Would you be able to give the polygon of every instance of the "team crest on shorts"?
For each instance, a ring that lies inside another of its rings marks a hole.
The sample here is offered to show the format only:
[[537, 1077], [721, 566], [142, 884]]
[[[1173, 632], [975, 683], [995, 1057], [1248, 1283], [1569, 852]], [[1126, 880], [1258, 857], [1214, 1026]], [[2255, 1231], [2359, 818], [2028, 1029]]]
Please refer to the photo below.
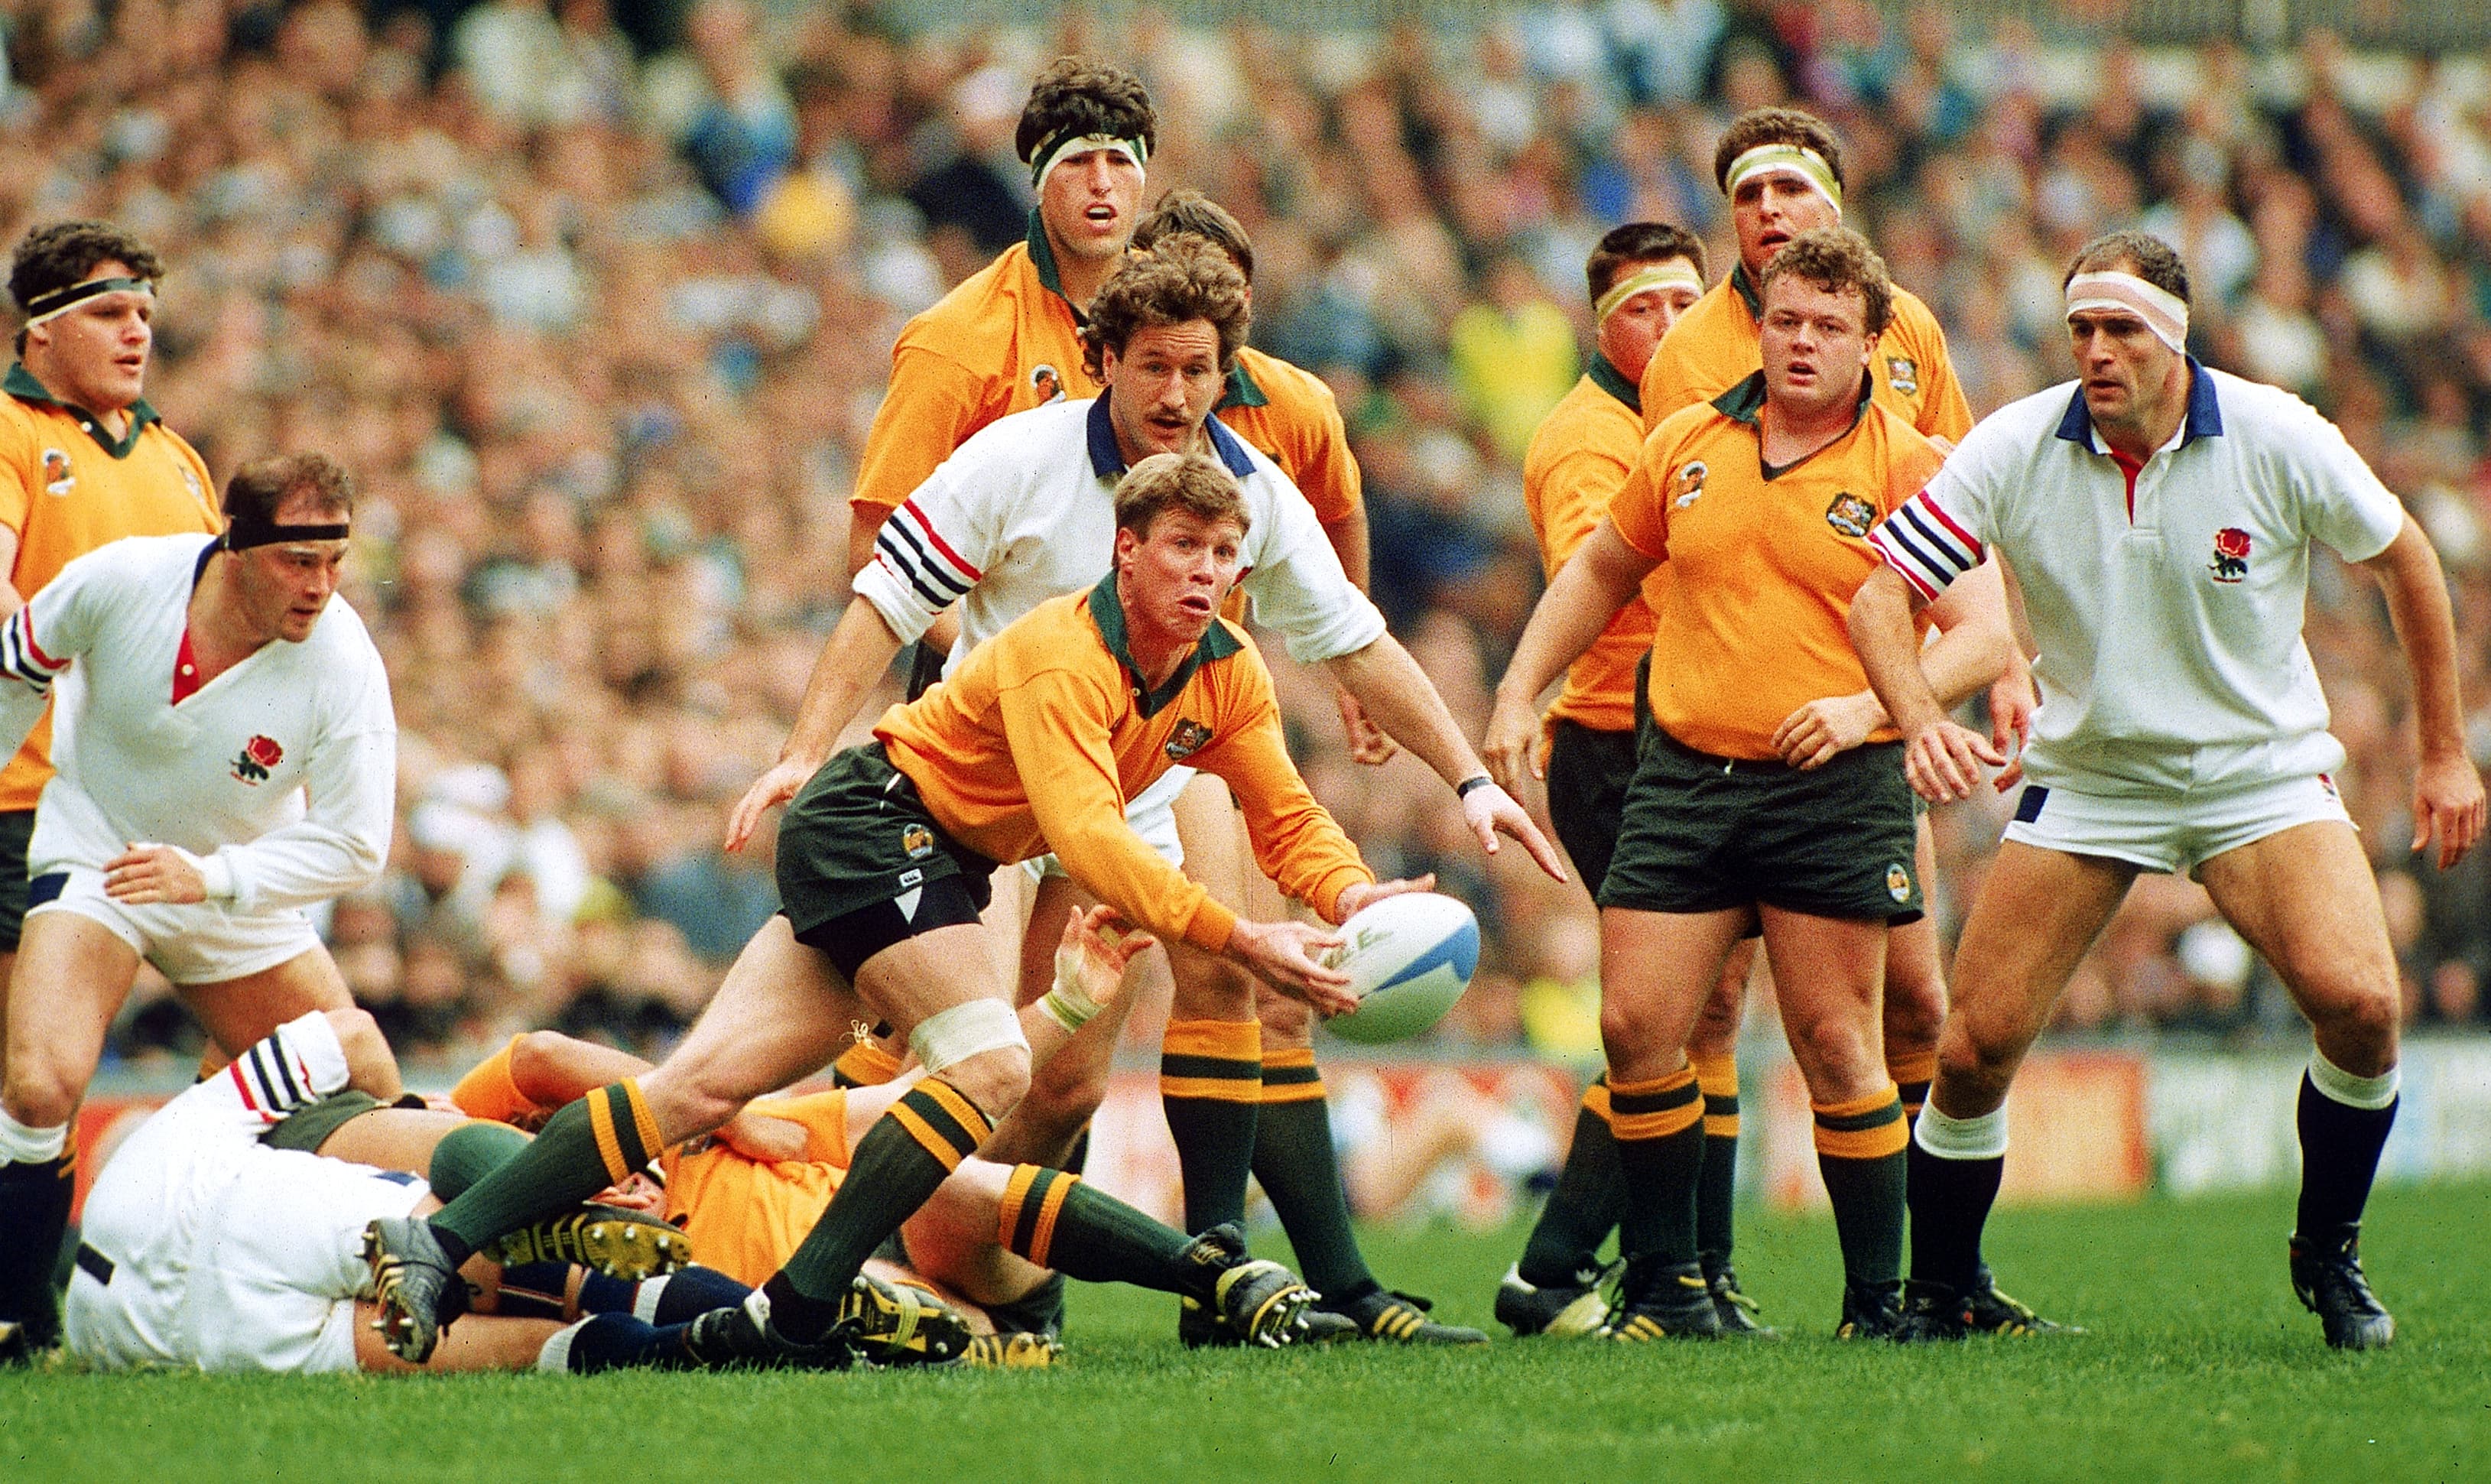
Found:
[[1890, 863], [1886, 873], [1886, 887], [1892, 900], [1898, 904], [1908, 903], [1913, 884], [1907, 871], [1901, 863]]
[[1876, 521], [1878, 513], [1875, 507], [1863, 498], [1848, 492], [1838, 494], [1828, 507], [1825, 517], [1830, 526], [1847, 536], [1857, 538], [1864, 538]]
[[284, 754], [281, 745], [274, 740], [264, 735], [254, 735], [245, 743], [232, 763], [231, 774], [236, 780], [254, 786], [267, 780], [273, 769], [281, 763]]
[[2239, 528], [2225, 528], [2215, 533], [2213, 539], [2213, 560], [2209, 566], [2215, 581], [2228, 584], [2240, 582], [2245, 575], [2251, 551], [2251, 536]]
[[45, 492], [53, 496], [65, 497], [73, 490], [75, 480], [68, 453], [60, 449], [45, 449], [42, 455], [42, 471]]
[[1889, 356], [1887, 360], [1890, 388], [1899, 394], [1912, 395], [1919, 392], [1916, 362], [1904, 357]]
[[1063, 399], [1065, 393], [1061, 374], [1052, 364], [1041, 364], [1030, 369], [1029, 383], [1040, 406]]
[[1702, 494], [1709, 472], [1707, 464], [1701, 460], [1693, 460], [1681, 467], [1673, 480], [1673, 508], [1684, 509], [1689, 506]]
[[1181, 719], [1164, 746], [1165, 754], [1173, 760], [1181, 761], [1192, 755], [1212, 740], [1214, 730], [1206, 725], [1189, 719]]
[[904, 827], [901, 837], [902, 848], [910, 859], [923, 859], [935, 850], [935, 840], [932, 831], [922, 824], [911, 823]]

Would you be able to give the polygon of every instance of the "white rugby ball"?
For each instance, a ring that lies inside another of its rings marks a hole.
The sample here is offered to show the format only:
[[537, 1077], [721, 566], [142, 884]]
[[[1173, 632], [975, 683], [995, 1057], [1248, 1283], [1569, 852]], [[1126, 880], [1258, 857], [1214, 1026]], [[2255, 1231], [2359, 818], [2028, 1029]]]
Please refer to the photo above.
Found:
[[1326, 1022], [1333, 1033], [1358, 1043], [1384, 1043], [1407, 1038], [1432, 1028], [1463, 994], [1472, 980], [1479, 955], [1480, 932], [1472, 909], [1454, 898], [1434, 892], [1406, 892], [1382, 899], [1354, 915], [1338, 929], [1346, 944], [1326, 956], [1330, 964], [1351, 975], [1350, 992], [1360, 1000], [1358, 1007]]

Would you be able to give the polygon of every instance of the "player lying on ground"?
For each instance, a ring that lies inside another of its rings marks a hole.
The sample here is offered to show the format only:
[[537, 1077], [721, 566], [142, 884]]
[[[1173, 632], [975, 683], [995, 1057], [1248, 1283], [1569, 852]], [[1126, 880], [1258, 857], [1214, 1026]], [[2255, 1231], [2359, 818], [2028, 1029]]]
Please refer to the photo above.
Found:
[[[1061, 1325], [1063, 1275], [1155, 1288], [1192, 1299], [1242, 1343], [1277, 1343], [1310, 1295], [1275, 1264], [1247, 1261], [1235, 1227], [1222, 1227], [1192, 1239], [1057, 1171], [967, 1158], [897, 1234], [896, 1265], [872, 1263], [886, 1277], [925, 1284], [955, 1304], [972, 1334], [968, 1354], [1013, 1364], [1045, 1364]], [[765, 1281], [795, 1252], [847, 1175], [857, 1144], [922, 1075], [913, 1071], [878, 1087], [757, 1099], [717, 1135], [661, 1153], [655, 1208], [683, 1228], [705, 1266], [749, 1284]], [[1126, 964], [1152, 940], [1137, 933], [1110, 943], [1111, 909], [1073, 914], [1058, 943], [1055, 1009], [1028, 1006], [1020, 1015], [1035, 1046], [1048, 1043], [1047, 1018], [1064, 1014], [1089, 1023], [1047, 1061], [1079, 1060], [1087, 1075], [1054, 1081], [1069, 1097], [1028, 1096], [1005, 1121], [1041, 1125], [1021, 1130], [1020, 1147], [1066, 1147], [1087, 1122], [1104, 1092], [1107, 1057], [1086, 1055], [1085, 1040], [1112, 1043], [1113, 1022], [1095, 1017], [1119, 993]], [[542, 1031], [521, 1037], [463, 1078], [452, 1097], [471, 1116], [527, 1124], [603, 1086], [652, 1069], [630, 1054]], [[937, 1350], [956, 1350], [958, 1337], [947, 1336]]]
[[[165, 974], [221, 1048], [239, 1050], [305, 1009], [349, 1005], [347, 988], [303, 909], [376, 879], [386, 856], [394, 810], [396, 728], [384, 667], [356, 613], [333, 597], [349, 533], [353, 490], [342, 469], [317, 453], [257, 461], [237, 472], [225, 490], [226, 535], [131, 537], [73, 561], [0, 630], [0, 748], [14, 748], [44, 714], [55, 679], [76, 672], [53, 717], [59, 771], [45, 787], [30, 850], [29, 912], [14, 973], [28, 991], [11, 996], [5, 1088], [0, 1088], [0, 1157], [12, 1168], [59, 1167], [72, 1118], [143, 957]], [[11, 1250], [58, 1251], [67, 1203], [19, 1206], [22, 1193], [0, 1178], [0, 1234]]]
[[1314, 958], [1340, 940], [1307, 923], [1243, 920], [1171, 867], [1125, 823], [1125, 802], [1180, 759], [1228, 781], [1245, 804], [1260, 865], [1329, 922], [1417, 883], [1378, 883], [1289, 762], [1269, 674], [1244, 633], [1216, 616], [1239, 572], [1248, 520], [1238, 485], [1218, 462], [1193, 453], [1145, 458], [1117, 488], [1113, 569], [1089, 592], [1048, 599], [977, 651], [945, 684], [885, 713], [872, 743], [836, 754], [797, 797], [779, 835], [781, 912], [747, 948], [687, 1039], [656, 1072], [605, 1088], [555, 1114], [532, 1148], [427, 1221], [379, 1221], [382, 1296], [401, 1353], [421, 1358], [455, 1310], [454, 1264], [488, 1240], [621, 1178], [666, 1146], [715, 1129], [752, 1099], [825, 1065], [852, 1020], [892, 1022], [926, 1070], [858, 1144], [850, 1176], [786, 1266], [734, 1314], [751, 1357], [837, 1364], [863, 1299], [853, 1286], [864, 1262], [974, 1152], [1027, 1088], [1033, 1055], [977, 920], [996, 866], [1054, 851], [1070, 874], [1137, 925], [1231, 959], [1333, 1011], [1348, 1007], [1347, 976]]
[[[1854, 232], [1830, 226], [1797, 236], [1764, 270], [1762, 370], [1713, 401], [1682, 409], [1650, 437], [1604, 516], [1544, 595], [1499, 686], [1485, 752], [1509, 780], [1538, 766], [1537, 697], [1666, 562], [1644, 696], [1653, 721], [1626, 797], [1614, 858], [1600, 889], [1602, 1022], [1614, 1129], [1625, 1184], [1622, 1304], [1604, 1332], [1621, 1339], [1719, 1335], [1723, 1324], [1700, 1266], [1695, 1216], [1705, 1152], [1704, 1107], [1685, 1047], [1741, 935], [1760, 923], [1791, 1050], [1810, 1093], [1819, 1156], [1847, 1271], [1837, 1334], [1883, 1338], [1899, 1330], [1906, 1118], [1883, 1056], [1880, 1009], [1889, 924], [1920, 916], [1912, 798], [1899, 770], [1900, 745], [1881, 710], [1846, 704], [1867, 686], [1841, 629], [1844, 603], [1876, 560], [1865, 539], [1879, 513], [1896, 508], [1938, 468], [1943, 451], [1869, 395], [1869, 358], [1891, 306], [1884, 264]], [[2006, 668], [2012, 640], [1999, 590], [1985, 618], [1941, 637], [1932, 662], [1957, 699], [1989, 685]]]
[[1980, 1234], [2003, 1175], [2007, 1086], [2069, 977], [2140, 872], [2187, 870], [2284, 982], [2316, 1041], [2297, 1108], [2304, 1176], [2288, 1261], [2292, 1284], [2335, 1347], [2386, 1346], [2394, 1322], [2369, 1289], [2358, 1257], [2359, 1223], [2397, 1103], [2398, 974], [2372, 871], [2330, 775], [2346, 758], [2301, 633], [2311, 543], [2324, 542], [2378, 578], [2411, 672], [2418, 756], [2412, 850], [2437, 839], [2440, 868], [2451, 867], [2480, 837], [2485, 789], [2468, 753], [2449, 597], [2430, 540], [2334, 426], [2292, 394], [2203, 366], [2186, 353], [2189, 281], [2177, 252], [2146, 233], [2115, 232], [2082, 247], [2065, 276], [2066, 325], [2080, 378], [2011, 404], [1976, 428], [1923, 490], [1879, 527], [1872, 540], [1885, 560], [1854, 597], [1849, 629], [1872, 684], [1902, 729], [1911, 784], [1932, 801], [1965, 797], [1999, 751], [1946, 720], [1911, 646], [1912, 615], [1995, 548], [2014, 570], [2037, 646], [2041, 705], [2017, 808], [1961, 935], [1937, 1082], [1914, 1135], [1911, 1322], [1925, 1338], [1962, 1336]]

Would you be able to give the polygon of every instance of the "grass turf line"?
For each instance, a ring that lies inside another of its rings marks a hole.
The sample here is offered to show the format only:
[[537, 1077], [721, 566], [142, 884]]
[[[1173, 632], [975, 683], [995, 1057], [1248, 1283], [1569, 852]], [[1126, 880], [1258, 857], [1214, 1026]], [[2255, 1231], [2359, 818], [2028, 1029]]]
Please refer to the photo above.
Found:
[[2491, 1455], [2491, 1326], [2489, 1186], [2384, 1188], [2375, 1201], [2364, 1258], [2401, 1326], [2394, 1350], [2359, 1357], [2327, 1352], [2283, 1277], [2289, 1195], [1999, 1214], [1988, 1251], [2007, 1288], [2093, 1334], [1909, 1351], [1832, 1342], [1837, 1272], [1830, 1222], [1749, 1215], [1743, 1228], [1742, 1275], [1786, 1342], [1630, 1348], [1506, 1339], [1487, 1318], [1494, 1279], [1520, 1247], [1520, 1234], [1373, 1233], [1368, 1250], [1387, 1282], [1437, 1296], [1441, 1318], [1490, 1327], [1501, 1343], [1484, 1351], [1435, 1353], [1360, 1346], [1277, 1353], [1185, 1353], [1174, 1344], [1173, 1299], [1075, 1285], [1070, 1367], [1042, 1375], [686, 1376], [252, 1379], [0, 1372], [0, 1475], [14, 1481], [170, 1479], [594, 1480], [899, 1477], [907, 1469], [1029, 1477], [1282, 1478], [1337, 1467], [1362, 1479], [1536, 1477], [1880, 1479], [2388, 1479], [2474, 1477]]

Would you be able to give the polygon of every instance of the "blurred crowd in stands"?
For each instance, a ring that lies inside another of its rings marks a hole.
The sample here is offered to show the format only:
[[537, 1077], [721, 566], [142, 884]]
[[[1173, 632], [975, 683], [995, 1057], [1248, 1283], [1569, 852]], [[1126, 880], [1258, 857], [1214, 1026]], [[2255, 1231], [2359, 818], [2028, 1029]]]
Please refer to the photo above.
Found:
[[[549, 1025], [653, 1051], [684, 1026], [775, 900], [767, 840], [739, 857], [718, 847], [725, 807], [774, 756], [827, 625], [846, 602], [847, 485], [902, 322], [1023, 232], [1030, 192], [1011, 138], [1030, 76], [1062, 50], [1111, 56], [1146, 76], [1162, 118], [1149, 187], [1201, 186], [1255, 234], [1257, 344], [1322, 372], [1337, 391], [1365, 477], [1378, 600], [1472, 725], [1539, 587], [1516, 464], [1537, 419], [1574, 380], [1590, 324], [1580, 265], [1601, 231], [1629, 218], [1685, 223], [1734, 262], [1710, 159], [1721, 124], [1744, 108], [1791, 101], [1829, 117], [1846, 139], [1850, 216], [1941, 317], [1977, 414], [2067, 377], [2059, 276], [2079, 240], [2129, 221], [2170, 237], [2194, 275], [2197, 351], [2207, 362], [2296, 389], [2335, 419], [2431, 532], [2450, 568], [2482, 756], [2491, 749], [2491, 77], [2480, 63], [2353, 54], [2320, 35], [2273, 56], [1956, 33], [1944, 9], [1724, 0], [1608, 0], [1504, 10], [1479, 30], [1369, 35], [1185, 29], [1146, 13], [903, 35], [859, 5], [705, 0], [622, 27], [603, 0], [504, 0], [388, 11], [330, 0], [5, 0], [7, 76], [0, 90], [0, 232], [65, 216], [105, 216], [154, 240], [168, 262], [150, 398], [222, 475], [256, 453], [314, 447], [340, 456], [362, 481], [350, 597], [382, 642], [402, 724], [402, 827], [383, 887], [337, 906], [329, 929], [356, 992], [419, 1057]], [[1465, 843], [1443, 787], [1408, 759], [1372, 771], [1345, 760], [1328, 691], [1277, 658], [1305, 771], [1384, 872], [1442, 871], [1491, 925], [1480, 985], [1441, 1038], [1590, 1054], [1594, 935], [1587, 899]], [[2351, 756], [2341, 785], [2378, 862], [2418, 1023], [2483, 1023], [2491, 912], [2482, 856], [2445, 877], [2411, 860], [2406, 676], [2372, 583], [2326, 563], [2313, 575], [2308, 636]], [[2290, 1011], [2192, 884], [2148, 877], [2066, 1000], [2064, 1029], [2253, 1032]], [[1942, 813], [1942, 915], [1960, 917], [2008, 802], [2000, 798]], [[143, 1004], [117, 1033], [125, 1051], [180, 1035], [178, 1010]]]

